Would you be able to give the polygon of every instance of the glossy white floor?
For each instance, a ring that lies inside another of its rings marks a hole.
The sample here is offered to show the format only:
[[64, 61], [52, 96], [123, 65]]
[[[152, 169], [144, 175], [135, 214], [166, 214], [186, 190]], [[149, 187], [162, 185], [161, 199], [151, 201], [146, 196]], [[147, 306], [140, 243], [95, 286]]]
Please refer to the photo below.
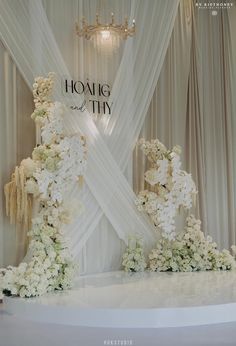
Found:
[[72, 290], [47, 294], [42, 297], [30, 299], [6, 298], [4, 302], [4, 309], [6, 313], [25, 319], [42, 323], [48, 323], [64, 325], [90, 327], [119, 328], [156, 328], [179, 327], [207, 325], [223, 323], [236, 322], [236, 272], [209, 272], [187, 273], [142, 273], [130, 274], [122, 272], [113, 272], [88, 276], [79, 278]]

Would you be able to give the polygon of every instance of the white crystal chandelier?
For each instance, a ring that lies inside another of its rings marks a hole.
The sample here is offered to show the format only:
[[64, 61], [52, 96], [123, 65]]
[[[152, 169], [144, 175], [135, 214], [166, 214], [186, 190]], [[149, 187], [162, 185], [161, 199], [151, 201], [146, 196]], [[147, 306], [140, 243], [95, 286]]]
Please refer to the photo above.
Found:
[[130, 28], [128, 25], [128, 19], [126, 18], [124, 22], [124, 24], [115, 24], [114, 18], [114, 14], [112, 12], [111, 15], [111, 22], [110, 24], [106, 24], [100, 23], [98, 14], [96, 14], [96, 22], [94, 25], [90, 25], [89, 26], [84, 17], [82, 20], [82, 25], [81, 29], [78, 23], [76, 23], [76, 32], [79, 37], [83, 37], [88, 40], [92, 39], [98, 35], [105, 41], [110, 40], [111, 36], [115, 36], [121, 38], [125, 40], [129, 37], [132, 37], [135, 33], [135, 20], [133, 20], [132, 25]]

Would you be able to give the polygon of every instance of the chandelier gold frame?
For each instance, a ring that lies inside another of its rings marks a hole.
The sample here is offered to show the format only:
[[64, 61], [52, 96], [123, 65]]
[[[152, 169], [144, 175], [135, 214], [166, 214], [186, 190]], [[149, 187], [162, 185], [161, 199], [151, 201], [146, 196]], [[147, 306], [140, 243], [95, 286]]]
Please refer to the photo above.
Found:
[[107, 32], [114, 33], [118, 35], [124, 39], [126, 39], [130, 36], [131, 38], [135, 33], [135, 20], [133, 20], [132, 25], [130, 28], [128, 25], [128, 20], [126, 17], [124, 24], [115, 24], [114, 18], [114, 14], [112, 12], [111, 15], [111, 23], [109, 24], [104, 24], [100, 23], [98, 14], [96, 14], [96, 24], [94, 25], [90, 25], [89, 26], [84, 17], [82, 20], [82, 27], [81, 29], [78, 23], [76, 23], [76, 32], [78, 36], [83, 37], [88, 40], [98, 33]]

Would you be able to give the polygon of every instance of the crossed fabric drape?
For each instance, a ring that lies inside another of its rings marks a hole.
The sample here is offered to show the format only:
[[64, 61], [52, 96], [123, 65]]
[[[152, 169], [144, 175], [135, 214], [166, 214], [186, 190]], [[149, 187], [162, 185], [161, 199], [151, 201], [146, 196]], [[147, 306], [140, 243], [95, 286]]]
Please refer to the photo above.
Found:
[[[83, 194], [85, 209], [90, 211], [83, 218], [83, 222], [76, 222], [73, 226], [79, 234], [92, 233], [103, 213], [104, 213], [121, 239], [126, 240], [129, 233], [136, 233], [141, 235], [148, 246], [153, 240], [153, 234], [149, 224], [136, 210], [133, 201], [135, 197], [131, 188], [120, 169], [124, 169], [145, 116], [145, 107], [147, 107], [157, 80], [169, 41], [179, 1], [131, 1], [131, 17], [136, 16], [138, 25], [143, 31], [139, 33], [134, 41], [126, 41], [117, 80], [112, 97], [114, 101], [114, 114], [113, 121], [106, 122], [104, 128], [104, 135], [101, 135], [87, 111], [82, 114], [75, 112], [69, 116], [66, 122], [67, 129], [72, 132], [81, 131], [87, 136], [89, 155], [86, 181], [87, 187]], [[65, 64], [40, 1], [9, 1], [1, 0], [0, 5], [0, 25], [1, 37], [11, 53], [27, 83], [31, 84], [35, 75], [54, 71], [59, 75], [69, 75], [69, 70]], [[57, 99], [63, 100], [60, 90], [60, 84], [58, 80], [55, 95]], [[81, 101], [78, 97], [74, 97], [73, 102], [77, 103]], [[82, 240], [77, 241], [77, 252], [80, 247]], [[145, 74], [142, 70], [145, 61]], [[127, 89], [130, 93], [130, 97], [127, 97]], [[142, 103], [139, 102], [142, 94]], [[125, 77], [125, 86], [123, 83]]]

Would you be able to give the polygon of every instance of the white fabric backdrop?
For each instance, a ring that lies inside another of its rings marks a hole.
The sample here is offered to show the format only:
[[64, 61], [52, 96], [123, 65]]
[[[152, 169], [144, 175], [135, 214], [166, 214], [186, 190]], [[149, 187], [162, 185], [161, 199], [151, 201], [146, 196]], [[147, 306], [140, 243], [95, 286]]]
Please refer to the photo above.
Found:
[[[159, 137], [168, 147], [176, 143], [183, 145], [183, 164], [191, 170], [199, 188], [199, 203], [196, 209], [203, 221], [204, 230], [212, 235], [221, 246], [228, 247], [235, 239], [235, 214], [234, 209], [236, 188], [235, 181], [235, 133], [235, 100], [232, 93], [235, 89], [235, 42], [232, 35], [235, 25], [235, 8], [215, 18], [209, 11], [199, 12], [199, 16], [194, 16], [197, 31], [193, 32], [192, 17], [194, 7], [190, 0], [182, 0], [164, 65], [154, 95], [142, 133], [147, 138]], [[94, 133], [88, 132], [92, 143], [98, 134], [101, 147], [107, 156], [107, 150], [100, 140], [102, 135], [120, 166], [124, 172], [130, 154], [143, 119], [160, 71], [166, 47], [162, 46], [162, 57], [152, 46], [153, 58], [159, 56], [155, 62], [156, 77], [152, 68], [144, 70], [154, 78], [149, 80], [143, 70], [139, 73], [141, 64], [138, 59], [146, 61], [149, 57], [135, 52], [149, 41], [137, 37], [129, 42], [112, 56], [110, 52], [100, 51], [95, 59], [93, 48], [74, 36], [74, 23], [83, 11], [88, 19], [93, 20], [96, 10], [102, 11], [98, 1], [96, 6], [90, 1], [83, 2], [71, 1], [72, 6], [66, 6], [64, 1], [43, 1], [51, 25], [64, 59], [73, 77], [93, 77], [96, 81], [104, 76], [113, 84], [118, 66], [121, 61], [112, 95], [115, 112], [109, 123], [105, 117], [98, 122], [100, 133], [98, 133], [92, 122], [86, 120], [86, 131], [90, 125]], [[97, 271], [114, 269], [119, 266], [123, 243], [118, 237], [125, 239], [122, 229], [118, 223], [119, 217], [118, 212], [111, 210], [109, 216], [112, 220], [112, 225], [105, 217], [101, 219], [102, 213], [97, 207], [97, 201], [101, 196], [96, 194], [96, 200], [84, 189], [83, 194], [87, 212], [70, 228], [73, 241], [73, 249], [77, 258], [80, 252], [80, 261], [85, 271]], [[30, 82], [33, 76], [32, 71], [40, 72], [39, 66], [45, 71], [43, 65], [51, 67], [45, 57], [49, 54], [42, 54], [45, 41], [38, 31], [42, 24], [47, 27], [47, 22], [40, 17], [40, 22], [32, 23], [32, 32], [38, 37], [38, 41], [32, 41], [35, 52], [29, 52], [37, 58], [29, 64], [31, 71], [27, 69], [26, 59], [20, 62], [20, 67]], [[157, 24], [150, 19], [150, 13], [140, 7], [143, 3], [124, 1], [120, 13], [118, 6], [114, 11], [117, 16], [117, 21], [121, 21], [126, 13], [139, 22], [138, 28], [149, 18], [143, 15], [138, 21], [136, 11], [149, 15], [150, 28]], [[134, 183], [135, 191], [143, 187], [143, 173], [147, 163], [136, 150], [134, 165]], [[124, 199], [127, 207], [126, 191], [129, 191], [129, 206], [134, 196], [119, 173], [124, 188], [114, 204]], [[104, 196], [111, 198], [107, 186], [94, 174], [90, 183], [103, 184]], [[114, 1], [105, 4], [104, 17], [108, 17], [111, 7], [118, 4]], [[56, 62], [55, 69], [62, 63], [58, 54], [53, 57]], [[109, 166], [109, 175], [106, 169], [105, 177], [114, 175], [114, 167]], [[46, 42], [46, 47], [56, 43], [49, 37]], [[130, 97], [133, 97], [133, 108], [129, 108]], [[139, 110], [140, 95], [145, 95]], [[128, 212], [127, 217], [122, 224], [126, 226], [129, 221]], [[29, 10], [25, 1], [24, 16]], [[108, 162], [99, 156], [104, 166]], [[135, 85], [143, 86], [139, 90], [135, 90]], [[147, 90], [144, 78], [149, 81]], [[157, 0], [155, 6], [163, 6]], [[132, 56], [133, 66], [128, 63]], [[103, 205], [104, 210], [108, 214], [107, 206]], [[126, 235], [131, 230], [125, 227]], [[2, 19], [6, 29], [6, 18]], [[62, 18], [59, 13], [67, 13]], [[130, 71], [135, 73], [129, 78]], [[126, 87], [122, 89], [122, 80]], [[81, 255], [82, 246], [85, 252]], [[114, 188], [113, 193], [120, 190]], [[140, 226], [140, 220], [135, 224]], [[114, 230], [114, 224], [119, 236]], [[127, 107], [122, 107], [127, 102]], [[125, 151], [125, 146], [130, 149]], [[147, 47], [144, 52], [149, 51]], [[129, 94], [124, 91], [129, 90]]]
[[[92, 24], [95, 20], [96, 11], [100, 13], [101, 21], [109, 22], [111, 12], [115, 12], [115, 19], [118, 23], [123, 22], [126, 14], [129, 18], [131, 1], [113, 1], [105, 2], [102, 7], [100, 1], [70, 1], [70, 6], [64, 1], [45, 0], [43, 4], [49, 21], [58, 44], [71, 74], [75, 80], [91, 81], [99, 83], [104, 82], [112, 86], [121, 60], [124, 45], [121, 40], [121, 45], [119, 49], [114, 49], [113, 41], [108, 47], [106, 46], [99, 50], [95, 48], [92, 42], [77, 37], [74, 32], [76, 21], [80, 23], [83, 16]], [[88, 201], [86, 211], [72, 228], [71, 236], [74, 240], [75, 251], [79, 256], [79, 261], [83, 270], [87, 270], [98, 271], [118, 268], [120, 265], [121, 256], [124, 250], [125, 244], [118, 236], [114, 229], [106, 217], [102, 218], [97, 226], [92, 228], [90, 227], [89, 214], [91, 214], [91, 209]], [[103, 116], [97, 118], [96, 124], [103, 133], [103, 125], [109, 117]], [[99, 251], [99, 256], [94, 262], [95, 246]], [[66, 13], [63, 18], [63, 22], [61, 22], [61, 13]], [[81, 223], [83, 223], [83, 228], [79, 233], [77, 224], [81, 230]], [[93, 210], [94, 216], [96, 211], [97, 210]], [[86, 231], [91, 229], [91, 232]], [[76, 247], [79, 243], [79, 248]]]
[[[197, 61], [199, 68], [198, 74], [199, 80], [199, 92], [201, 129], [203, 153], [203, 160], [205, 167], [205, 172], [200, 173], [205, 175], [204, 193], [206, 197], [206, 225], [207, 231], [210, 235], [214, 235], [214, 239], [219, 243], [221, 247], [229, 247], [236, 239], [236, 216], [235, 205], [236, 197], [234, 190], [236, 174], [233, 168], [233, 163], [236, 159], [236, 148], [233, 144], [233, 137], [236, 133], [236, 129], [233, 124], [236, 113], [234, 112], [236, 103], [235, 96], [235, 89], [231, 88], [230, 83], [232, 76], [230, 72], [230, 66], [236, 66], [236, 51], [232, 51], [233, 46], [228, 43], [235, 38], [235, 32], [230, 30], [229, 21], [229, 14], [232, 9], [221, 11], [215, 19], [211, 12], [197, 13], [196, 19], [197, 31], [197, 42], [199, 49], [197, 57]], [[194, 169], [196, 163], [192, 161]]]
[[[235, 32], [236, 12], [235, 7], [228, 10], [218, 11], [218, 16], [213, 16], [210, 10], [196, 10], [194, 2], [181, 1], [181, 5], [161, 75], [157, 85], [141, 135], [149, 139], [158, 137], [169, 147], [180, 143], [184, 150], [182, 155], [184, 167], [191, 171], [199, 192], [198, 201], [195, 211], [196, 215], [200, 215], [205, 233], [210, 234], [220, 246], [228, 248], [235, 243], [236, 230], [235, 226], [236, 222], [235, 204], [236, 196], [235, 190], [236, 172], [236, 149], [235, 142], [236, 124], [235, 75], [236, 59]], [[137, 191], [143, 188], [143, 173], [148, 165], [140, 151], [136, 148], [134, 156], [134, 189]]]
[[[180, 1], [179, 8], [169, 46], [166, 55], [162, 70], [156, 87], [153, 95], [146, 119], [141, 131], [140, 136], [148, 139], [159, 138], [169, 149], [178, 143], [182, 147], [183, 153], [183, 165], [186, 166], [185, 158], [186, 147], [185, 136], [186, 130], [184, 125], [186, 122], [187, 96], [190, 62], [192, 39], [192, 1]], [[144, 182], [143, 176], [148, 166], [148, 162], [137, 145], [134, 152], [134, 164], [133, 181], [135, 193], [148, 186]]]
[[[136, 141], [147, 108], [157, 79], [168, 43], [168, 38], [172, 29], [172, 25], [167, 33], [166, 32], [166, 27], [160, 21], [161, 29], [156, 39], [160, 46], [156, 45], [150, 49], [150, 44], [153, 40], [148, 42], [147, 35], [143, 35], [133, 40], [128, 40], [126, 44], [121, 66], [117, 74], [116, 74], [118, 62], [117, 51], [112, 55], [117, 57], [111, 61], [110, 52], [103, 51], [97, 52], [86, 41], [80, 40], [78, 43], [74, 41], [75, 36], [71, 35], [71, 50], [79, 53], [71, 54], [80, 58], [71, 63], [74, 67], [74, 72], [78, 69], [77, 65], [79, 60], [81, 70], [92, 75], [96, 76], [97, 80], [104, 75], [111, 74], [109, 79], [112, 83], [112, 77], [116, 76], [111, 98], [113, 105], [112, 118], [102, 117], [98, 123], [101, 132], [105, 134], [105, 138], [113, 154], [120, 163], [120, 167], [125, 168], [127, 164], [127, 160], [131, 158], [132, 147]], [[73, 228], [73, 242], [77, 237], [78, 243], [74, 242], [75, 252], [79, 253], [81, 248], [85, 243], [92, 232], [96, 231], [85, 248], [86, 254], [82, 257], [87, 258], [87, 269], [94, 267], [93, 255], [95, 250], [93, 245], [99, 244], [100, 253], [105, 254], [99, 257], [97, 264], [98, 267], [105, 269], [108, 263], [113, 264], [115, 268], [119, 267], [123, 246], [117, 238], [110, 223], [103, 219], [98, 223], [102, 215], [101, 210], [97, 220], [92, 225], [86, 224], [86, 232], [77, 233], [77, 226]], [[160, 2], [152, 3], [152, 7], [143, 7], [140, 1], [130, 19], [135, 18], [138, 28], [144, 28], [148, 20], [149, 31], [153, 32], [153, 22], [156, 17], [156, 13], [163, 13], [163, 9]], [[50, 1], [45, 3], [48, 17], [63, 52], [66, 57], [65, 46], [68, 50], [68, 43], [63, 45], [62, 35], [58, 25], [55, 25], [53, 18], [59, 18], [58, 14], [67, 10], [64, 2], [60, 3], [59, 9], [54, 6], [56, 2]], [[81, 2], [84, 15], [90, 22], [94, 21], [96, 6], [91, 6], [91, 2]], [[123, 8], [123, 2], [113, 2], [104, 4], [106, 8], [105, 14], [112, 11], [119, 14], [120, 6]], [[140, 65], [147, 61], [147, 56], [143, 56], [143, 52], [148, 52], [155, 61], [145, 68], [140, 71]], [[71, 32], [71, 20], [63, 22], [63, 29], [68, 27], [67, 32]], [[75, 1], [73, 15], [71, 12], [69, 18], [75, 16], [73, 23], [76, 19], [78, 9]], [[87, 215], [81, 216], [85, 220], [89, 220], [89, 215], [91, 208], [86, 207]], [[90, 57], [89, 64], [83, 64], [87, 56]], [[167, 40], [161, 40], [164, 31], [167, 36]], [[91, 55], [96, 62], [96, 65], [91, 62]], [[110, 251], [107, 253], [107, 244], [110, 244]], [[127, 4], [131, 3], [127, 0], [125, 4], [128, 12]], [[144, 95], [140, 104], [140, 94]], [[79, 219], [77, 225], [81, 224], [81, 219]], [[150, 17], [150, 9], [152, 9], [152, 14]], [[122, 16], [116, 20], [122, 20]], [[85, 235], [81, 240], [81, 234]], [[101, 66], [102, 73], [99, 71]], [[144, 80], [147, 80], [146, 85]]]
[[[134, 195], [130, 187], [114, 161], [96, 128], [86, 113], [77, 117], [73, 114], [67, 123], [69, 129], [74, 131], [80, 128], [88, 138], [89, 150], [90, 154], [88, 171], [86, 181], [102, 209], [111, 222], [116, 231], [122, 239], [126, 240], [128, 234], [135, 232], [143, 236], [147, 246], [153, 239], [150, 228], [143, 217], [138, 214], [133, 203]], [[11, 52], [28, 83], [32, 82], [33, 74], [45, 72], [51, 70], [68, 75], [68, 71], [63, 61], [52, 34], [40, 2], [30, 1], [13, 2], [9, 3], [2, 0], [0, 24], [2, 37]], [[141, 55], [141, 60], [147, 64], [146, 84], [145, 85], [147, 98], [150, 98], [151, 88], [155, 86], [155, 79], [158, 75], [165, 52], [167, 48], [178, 4], [179, 1], [153, 2], [151, 7], [141, 1], [132, 1], [131, 14], [138, 12], [139, 18], [146, 23], [142, 28], [147, 30], [146, 34], [143, 30], [142, 35], [137, 35], [137, 44], [134, 52], [145, 46], [145, 55]], [[127, 141], [120, 143], [134, 145], [134, 138], [128, 133], [131, 128], [127, 125], [132, 125], [138, 135], [138, 128], [145, 113], [141, 113], [135, 116], [128, 117], [129, 113], [122, 112], [119, 119], [125, 128], [119, 130], [126, 131]], [[95, 215], [90, 213], [91, 227], [85, 227], [86, 232], [94, 228], [101, 214], [90, 197], [89, 202], [90, 211], [96, 211]], [[126, 58], [122, 64], [126, 70], [132, 50], [132, 45], [126, 44], [125, 54]], [[155, 61], [158, 72], [156, 74], [152, 63], [158, 49], [158, 57]], [[154, 41], [150, 40], [154, 32], [159, 34], [159, 38]], [[58, 87], [56, 94], [60, 99], [61, 97]], [[28, 44], [31, 42], [37, 42], [37, 46]], [[160, 21], [155, 20], [158, 13]], [[134, 78], [132, 68], [130, 77]], [[113, 130], [119, 125], [114, 123]], [[28, 18], [34, 18], [33, 24]], [[147, 56], [148, 48], [152, 49]], [[124, 72], [120, 68], [120, 76]], [[117, 90], [119, 90], [119, 83], [117, 83]], [[140, 61], [136, 59], [133, 64]], [[140, 57], [139, 53], [134, 58]], [[128, 124], [126, 119], [131, 119]], [[127, 152], [129, 147], [124, 147]], [[87, 217], [84, 222], [89, 222]], [[149, 48], [145, 42], [149, 42]], [[124, 151], [122, 146], [120, 153]], [[17, 45], [20, 40], [21, 46]], [[140, 86], [134, 85], [136, 89]], [[94, 205], [91, 210], [92, 201]], [[150, 63], [146, 60], [150, 58]], [[139, 95], [136, 91], [135, 96]], [[134, 71], [143, 71], [139, 69]], [[136, 102], [141, 100], [137, 98]]]
[[[140, 134], [140, 138], [152, 139], [157, 138], [161, 140], [169, 149], [178, 143], [182, 148], [182, 159], [183, 167], [186, 168], [186, 119], [188, 83], [189, 75], [191, 49], [192, 45], [192, 14], [193, 8], [191, 0], [180, 1], [179, 8], [170, 42], [160, 76], [154, 92], [145, 122]], [[143, 178], [145, 171], [149, 168], [150, 164], [137, 145], [134, 151], [133, 174], [133, 186], [136, 193], [148, 187]], [[184, 226], [184, 215], [177, 217], [177, 229]]]

